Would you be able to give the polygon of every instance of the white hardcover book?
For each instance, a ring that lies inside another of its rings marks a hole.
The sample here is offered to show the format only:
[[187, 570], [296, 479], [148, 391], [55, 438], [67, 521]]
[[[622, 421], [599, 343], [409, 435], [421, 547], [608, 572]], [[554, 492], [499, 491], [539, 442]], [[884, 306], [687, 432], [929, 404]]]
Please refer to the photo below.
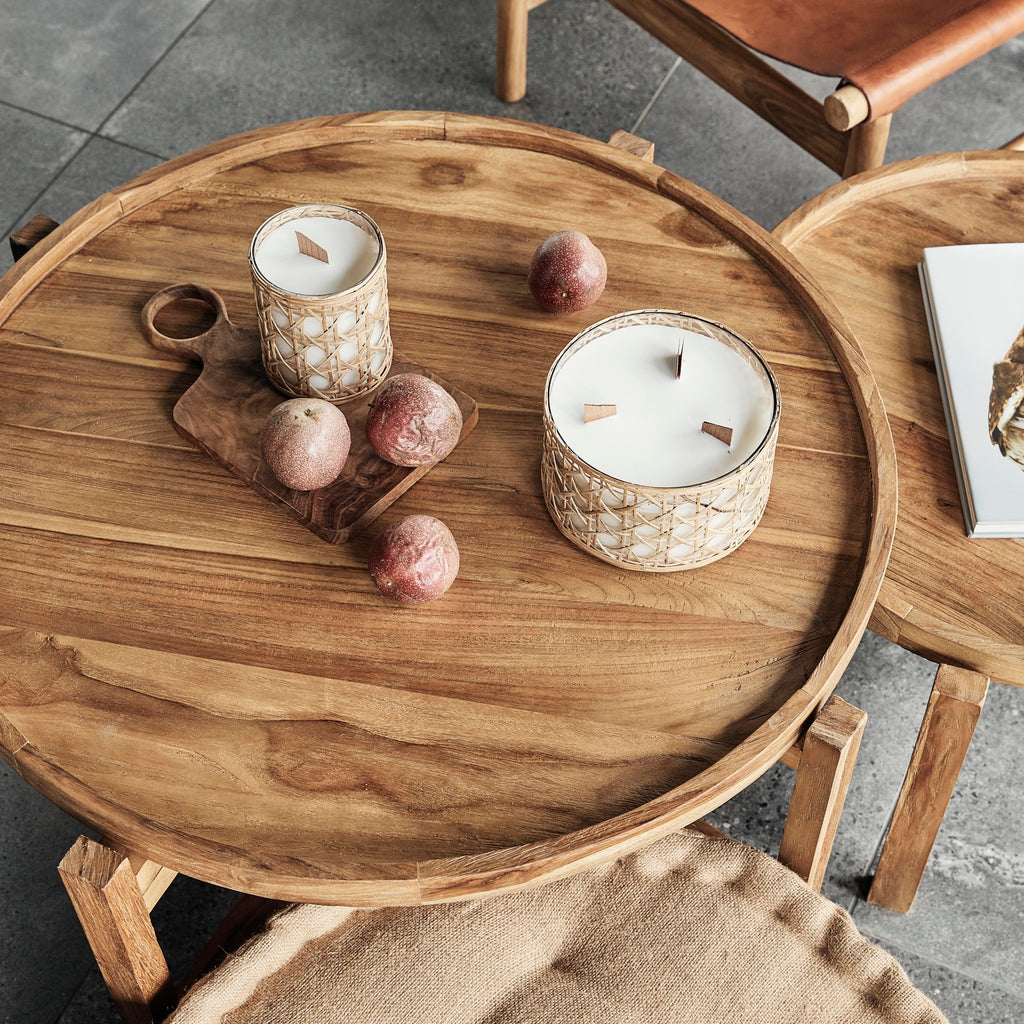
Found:
[[1004, 360], [1024, 324], [1024, 242], [933, 247], [924, 249], [920, 272], [936, 366], [968, 535], [974, 537], [1024, 537], [1024, 467], [1005, 454], [991, 441], [988, 416], [994, 365]]

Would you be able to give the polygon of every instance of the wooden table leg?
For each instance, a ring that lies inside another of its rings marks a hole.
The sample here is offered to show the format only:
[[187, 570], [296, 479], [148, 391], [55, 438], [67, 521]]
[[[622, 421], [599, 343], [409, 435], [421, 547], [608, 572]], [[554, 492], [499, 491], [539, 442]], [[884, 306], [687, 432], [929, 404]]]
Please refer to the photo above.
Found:
[[506, 102], [515, 102], [523, 98], [526, 92], [527, 60], [528, 0], [498, 0], [497, 11], [496, 92], [499, 98]]
[[59, 226], [57, 222], [45, 215], [39, 214], [18, 230], [11, 234], [9, 240], [13, 257], [16, 262], [35, 245]]
[[800, 875], [816, 890], [820, 890], [848, 789], [867, 717], [866, 713], [833, 695], [808, 730], [804, 742], [778, 859]]
[[990, 682], [985, 675], [944, 664], [938, 670], [907, 774], [895, 808], [868, 897], [869, 902], [905, 913], [910, 910], [975, 730]]
[[84, 837], [80, 837], [62, 860], [58, 870], [71, 899], [111, 996], [127, 1024], [147, 1024], [162, 1017], [173, 1005], [174, 991], [169, 969], [159, 945], [134, 871], [129, 861], [113, 851]]
[[621, 129], [616, 129], [609, 139], [609, 144], [615, 147], [630, 152], [644, 160], [653, 163], [654, 157], [654, 144], [645, 139], [634, 135]]

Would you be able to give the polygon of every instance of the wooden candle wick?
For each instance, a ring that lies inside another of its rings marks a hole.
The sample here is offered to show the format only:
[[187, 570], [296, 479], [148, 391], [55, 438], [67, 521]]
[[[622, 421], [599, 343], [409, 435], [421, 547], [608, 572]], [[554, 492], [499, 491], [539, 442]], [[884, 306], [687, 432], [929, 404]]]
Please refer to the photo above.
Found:
[[614, 404], [584, 404], [584, 423], [588, 423], [596, 420], [610, 417], [617, 414], [617, 406]]
[[683, 361], [683, 353], [684, 339], [680, 336], [678, 350], [675, 365], [675, 379], [681, 379]]
[[727, 446], [731, 446], [733, 431], [731, 427], [716, 424], [709, 421], [703, 421], [701, 431], [714, 437], [722, 442]]
[[326, 264], [330, 263], [329, 255], [327, 250], [309, 238], [301, 232], [296, 229], [295, 234], [299, 250], [301, 253], [314, 258]]

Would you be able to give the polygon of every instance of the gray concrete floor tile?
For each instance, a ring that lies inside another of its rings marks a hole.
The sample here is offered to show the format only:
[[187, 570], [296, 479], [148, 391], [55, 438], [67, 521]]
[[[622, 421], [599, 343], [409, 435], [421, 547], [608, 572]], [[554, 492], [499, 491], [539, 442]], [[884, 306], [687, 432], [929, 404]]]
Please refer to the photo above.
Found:
[[210, 0], [33, 0], [32, 4], [6, 0], [0, 4], [0, 36], [4, 58], [0, 62], [0, 100], [90, 130], [95, 131]]
[[923, 991], [948, 1018], [951, 1024], [1017, 1024], [1024, 1019], [1024, 1001], [996, 986], [983, 984], [974, 979], [934, 963], [909, 951], [878, 940], [873, 940], [896, 958], [914, 984]]
[[[54, 160], [53, 168], [60, 171], [50, 185], [33, 199], [30, 207], [19, 212], [19, 223], [11, 225], [15, 228], [37, 214], [45, 214], [60, 223], [110, 189], [127, 181], [158, 163], [158, 158], [105, 139], [93, 136], [63, 168]], [[13, 262], [9, 246], [5, 244], [0, 249], [0, 275], [8, 270]]]
[[28, 786], [4, 762], [0, 761], [0, 819], [5, 823], [0, 838], [0, 984], [0, 1024], [54, 1021], [93, 963], [84, 938], [57, 872], [57, 865], [83, 828]]
[[[35, 199], [85, 145], [89, 135], [53, 121], [0, 103], [0, 138], [6, 141], [0, 148], [0, 226], [5, 238], [21, 224], [26, 211]], [[9, 258], [9, 249], [5, 240], [1, 250]], [[1, 269], [6, 270], [10, 259]], [[7, 140], [18, 140], [16, 145]]]
[[346, 6], [343, 17], [335, 0], [311, 0], [298, 6], [271, 0], [217, 0], [117, 112], [103, 131], [108, 136], [153, 152], [175, 154], [251, 128], [320, 115], [375, 109], [434, 109], [522, 118], [606, 138], [618, 127], [631, 128], [674, 60], [671, 54], [608, 5], [587, 0], [563, 0], [531, 15], [531, 53], [533, 61], [528, 97], [508, 106], [493, 95], [495, 7], [475, 0], [453, 0], [445, 4], [412, 4], [399, 0]]
[[121, 1020], [97, 967], [93, 966], [87, 973], [58, 1017], [53, 1019], [53, 1024], [111, 1024], [120, 1024]]
[[636, 130], [640, 136], [655, 144], [655, 162], [719, 196], [762, 226], [770, 230], [794, 208], [836, 182], [838, 177], [765, 123], [734, 98], [684, 63], [679, 65]]

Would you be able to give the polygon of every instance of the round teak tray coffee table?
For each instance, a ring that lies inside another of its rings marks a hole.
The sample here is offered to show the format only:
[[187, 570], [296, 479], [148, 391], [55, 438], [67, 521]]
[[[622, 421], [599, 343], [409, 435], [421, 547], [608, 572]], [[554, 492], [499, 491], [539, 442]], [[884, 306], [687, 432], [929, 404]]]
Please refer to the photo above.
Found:
[[[440, 114], [381, 113], [301, 122], [236, 137], [169, 163], [98, 199], [45, 239], [4, 278], [0, 300], [0, 588], [6, 596], [0, 644], [0, 734], [8, 760], [40, 792], [126, 849], [203, 880], [274, 898], [358, 904], [419, 903], [518, 886], [621, 854], [696, 819], [747, 785], [787, 750], [833, 689], [866, 624], [883, 574], [896, 513], [891, 440], [870, 373], [828, 302], [779, 245], [714, 197], [626, 151], [563, 132], [514, 122]], [[478, 402], [479, 423], [447, 460], [430, 471], [366, 529], [340, 544], [325, 543], [177, 434], [171, 413], [199, 366], [147, 344], [139, 314], [156, 290], [187, 280], [218, 291], [239, 331], [257, 332], [246, 256], [253, 231], [277, 209], [312, 201], [354, 205], [370, 215], [385, 235], [395, 350], [450, 382]], [[778, 376], [784, 408], [771, 496], [762, 524], [737, 552], [701, 570], [663, 574], [620, 571], [580, 551], [560, 535], [545, 509], [539, 477], [543, 384], [553, 358], [581, 328], [617, 310], [673, 307], [728, 325], [759, 348]], [[365, 568], [370, 541], [387, 524], [412, 512], [440, 516], [461, 546], [461, 575], [441, 600], [400, 608], [378, 594]], [[532, 251], [550, 231], [571, 227], [585, 231], [607, 256], [610, 283], [596, 307], [564, 317], [543, 313], [525, 287]]]
[[836, 302], [864, 350], [878, 382], [895, 437], [900, 483], [898, 527], [889, 566], [870, 625], [880, 635], [940, 664], [926, 716], [871, 890], [871, 900], [902, 911], [909, 910], [984, 702], [989, 679], [1024, 686], [1024, 604], [1018, 598], [1024, 571], [1024, 544], [1020, 540], [967, 537], [917, 269], [926, 246], [1020, 241], [1024, 236], [1024, 153], [1002, 151], [941, 154], [894, 164], [833, 187], [792, 214], [773, 232], [802, 262]]

